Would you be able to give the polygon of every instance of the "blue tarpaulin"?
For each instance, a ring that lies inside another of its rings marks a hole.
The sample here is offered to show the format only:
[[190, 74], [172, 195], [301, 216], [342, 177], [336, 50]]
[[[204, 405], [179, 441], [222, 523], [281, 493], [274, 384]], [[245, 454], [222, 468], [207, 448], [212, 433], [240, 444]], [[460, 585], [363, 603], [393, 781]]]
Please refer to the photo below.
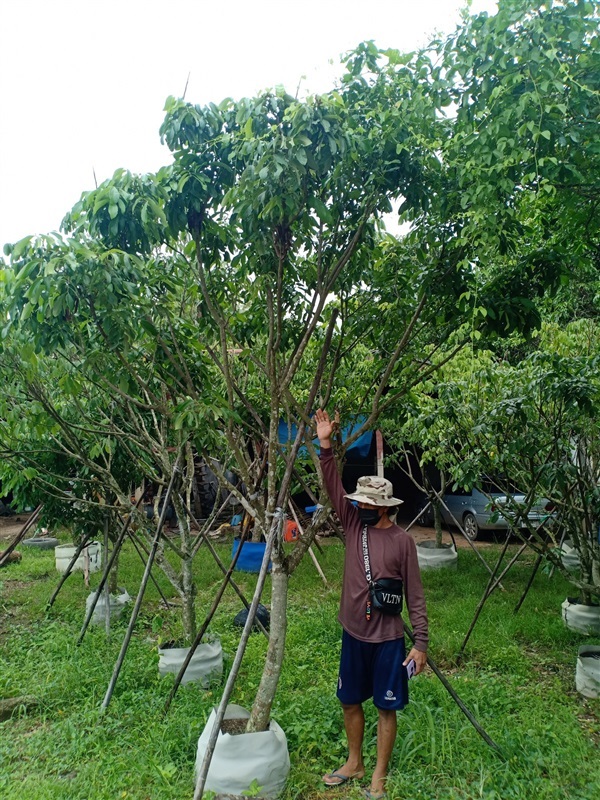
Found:
[[[352, 455], [364, 458], [368, 456], [371, 447], [373, 432], [368, 430], [360, 436], [350, 447], [347, 451], [348, 455]], [[297, 431], [297, 426], [293, 424], [289, 425], [283, 420], [279, 420], [278, 435], [279, 443], [283, 445], [290, 444], [294, 441]], [[342, 430], [342, 441], [344, 442], [364, 423], [364, 418], [358, 420], [345, 426]], [[318, 439], [314, 439], [314, 444], [318, 449]]]

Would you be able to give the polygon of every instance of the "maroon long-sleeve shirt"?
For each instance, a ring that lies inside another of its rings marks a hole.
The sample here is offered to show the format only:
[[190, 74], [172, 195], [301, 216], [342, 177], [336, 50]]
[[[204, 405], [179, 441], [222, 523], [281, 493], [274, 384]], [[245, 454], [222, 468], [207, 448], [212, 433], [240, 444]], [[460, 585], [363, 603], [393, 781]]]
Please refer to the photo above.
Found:
[[[368, 592], [362, 549], [362, 524], [355, 506], [345, 497], [346, 493], [337, 470], [332, 449], [322, 447], [320, 456], [325, 485], [335, 510], [342, 524], [346, 538], [344, 572], [339, 617], [339, 621], [345, 630], [357, 639], [370, 642], [383, 642], [404, 636], [404, 624], [401, 616], [384, 615], [373, 608], [370, 620], [366, 619]], [[368, 527], [368, 546], [372, 579], [389, 578], [402, 578], [405, 596], [417, 649], [426, 652], [428, 642], [428, 624], [425, 601], [414, 540], [404, 529], [394, 524], [388, 528]]]

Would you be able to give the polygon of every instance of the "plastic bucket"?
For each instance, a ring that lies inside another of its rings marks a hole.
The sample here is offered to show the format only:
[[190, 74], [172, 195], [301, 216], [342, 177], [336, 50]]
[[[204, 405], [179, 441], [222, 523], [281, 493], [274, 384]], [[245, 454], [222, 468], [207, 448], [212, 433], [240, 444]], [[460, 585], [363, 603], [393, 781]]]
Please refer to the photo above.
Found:
[[[90, 542], [81, 552], [72, 568], [72, 571], [78, 570], [83, 572], [86, 568], [86, 561], [88, 561], [88, 568], [90, 573], [101, 570], [102, 552], [102, 548], [99, 542]], [[59, 573], [65, 573], [77, 549], [76, 545], [60, 545], [55, 547], [55, 558], [56, 568]]]

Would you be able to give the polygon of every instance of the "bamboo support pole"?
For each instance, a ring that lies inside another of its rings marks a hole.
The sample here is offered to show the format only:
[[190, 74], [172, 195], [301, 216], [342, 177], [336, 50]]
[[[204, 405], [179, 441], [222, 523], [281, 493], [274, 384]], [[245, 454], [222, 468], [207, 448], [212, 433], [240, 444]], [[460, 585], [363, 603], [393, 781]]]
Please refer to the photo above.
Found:
[[[308, 549], [309, 554], [318, 573], [326, 587], [328, 584], [326, 577], [323, 572], [311, 546], [309, 546]], [[289, 506], [297, 526], [301, 535], [304, 535], [304, 532], [291, 500], [288, 500]]]
[[[129, 538], [142, 562], [145, 566], [146, 562], [141, 551], [143, 551], [147, 557], [149, 555], [149, 551], [141, 540], [135, 535], [133, 531], [129, 531]], [[167, 609], [171, 605], [161, 589], [161, 588], [151, 571], [150, 578]]]
[[[559, 551], [561, 551], [565, 540], [567, 535], [566, 529], [564, 529], [561, 534], [559, 542]], [[553, 575], [556, 568], [556, 564], [552, 562], [548, 575], [548, 579], [552, 578]]]
[[[473, 542], [466, 534], [462, 526], [444, 502], [442, 497], [436, 491], [435, 493], [440, 501], [445, 507], [453, 522], [459, 530], [463, 537], [481, 562], [485, 567], [489, 574], [492, 575], [492, 569], [483, 557]], [[409, 530], [416, 522], [421, 514], [428, 509], [431, 504], [430, 500], [427, 505], [408, 526], [406, 530]], [[500, 583], [500, 587], [503, 591], [505, 589]], [[454, 538], [451, 536], [454, 543]]]
[[[105, 629], [107, 637], [110, 635], [110, 589], [109, 582], [107, 579], [105, 586]], [[109, 535], [109, 521], [108, 516], [105, 516], [104, 523], [104, 560], [105, 566], [108, 561]]]
[[527, 584], [522, 595], [514, 609], [513, 614], [517, 614], [521, 607], [533, 583], [536, 574], [543, 559], [543, 555], [539, 554], [536, 559], [533, 569], [531, 573]]
[[[227, 574], [228, 570], [223, 563], [208, 537], [202, 530], [200, 535], [201, 535], [221, 572], [225, 575]], [[229, 583], [247, 610], [250, 608], [250, 604], [233, 579], [230, 576]], [[256, 624], [268, 640], [269, 634], [259, 620], [256, 620]], [[191, 511], [184, 502], [183, 504], [184, 509], [192, 521], [196, 522]], [[241, 550], [242, 541], [240, 541], [240, 548]]]
[[496, 585], [499, 585], [499, 580], [495, 581], [496, 574], [500, 568], [502, 562], [508, 547], [510, 536], [510, 531], [506, 536], [503, 548], [490, 577], [483, 595], [476, 609], [474, 617], [467, 632], [457, 655], [457, 662], [462, 658], [467, 643], [473, 631], [480, 614], [487, 599]]
[[156, 553], [167, 512], [169, 500], [173, 489], [176, 477], [180, 470], [179, 464], [181, 456], [181, 451], [174, 465], [170, 481], [164, 499], [163, 506], [142, 580], [134, 606], [128, 627], [111, 679], [101, 706], [102, 711], [108, 707], [132, 636], [135, 623], [137, 619]]
[[102, 590], [104, 587], [113, 564], [122, 546], [126, 534], [132, 518], [131, 512], [123, 524], [120, 532], [110, 557], [107, 561], [96, 592], [92, 598], [92, 601], [88, 610], [77, 641], [77, 645], [81, 644], [88, 627]]
[[419, 519], [432, 505], [431, 500], [429, 500], [425, 506], [421, 509], [420, 509], [418, 513], [411, 522], [410, 522], [406, 528], [406, 531], [409, 531], [415, 524]]
[[198, 528], [198, 533], [192, 545], [192, 559], [206, 540], [206, 539], [204, 534], [209, 530], [214, 520], [217, 519], [225, 507], [229, 502], [229, 497], [227, 497], [216, 512], [214, 508], [202, 527], [200, 524], [191, 513], [186, 509], [187, 513]]

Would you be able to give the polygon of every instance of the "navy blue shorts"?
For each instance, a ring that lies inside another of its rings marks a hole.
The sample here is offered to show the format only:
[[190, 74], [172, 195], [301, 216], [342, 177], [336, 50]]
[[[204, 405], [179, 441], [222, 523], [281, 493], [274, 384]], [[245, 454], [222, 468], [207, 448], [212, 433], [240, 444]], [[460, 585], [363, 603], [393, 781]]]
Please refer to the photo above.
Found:
[[337, 697], [343, 705], [352, 705], [361, 704], [372, 696], [374, 705], [379, 709], [400, 710], [408, 703], [408, 679], [406, 669], [403, 663], [406, 657], [404, 638], [377, 643], [371, 643], [358, 640], [343, 630]]

